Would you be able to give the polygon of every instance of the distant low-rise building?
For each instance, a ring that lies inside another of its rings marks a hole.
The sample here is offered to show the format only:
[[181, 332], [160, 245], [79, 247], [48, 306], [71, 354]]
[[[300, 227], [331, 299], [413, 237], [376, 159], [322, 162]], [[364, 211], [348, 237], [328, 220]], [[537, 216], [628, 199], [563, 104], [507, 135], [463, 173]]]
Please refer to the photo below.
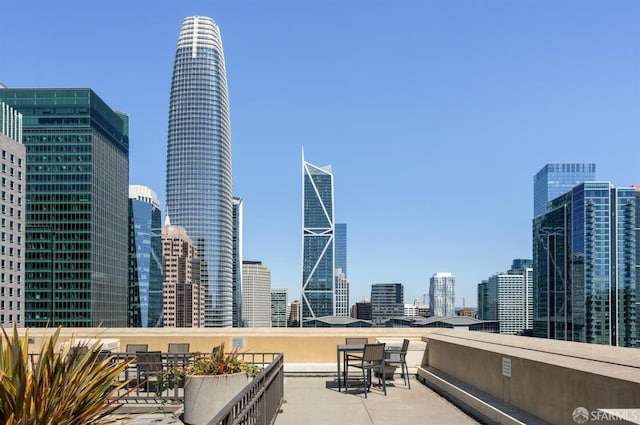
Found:
[[331, 316], [327, 316], [318, 318], [305, 320], [303, 327], [342, 327], [355, 328], [370, 327], [374, 326], [372, 322], [348, 317]]
[[404, 313], [404, 286], [400, 283], [378, 283], [372, 285], [371, 290], [372, 321], [378, 325], [383, 325], [389, 319], [393, 317], [401, 317]]
[[362, 320], [366, 320], [371, 321], [372, 319], [372, 309], [371, 302], [366, 299], [360, 302], [356, 302], [353, 307], [351, 317]]
[[417, 316], [412, 317], [399, 317], [388, 320], [385, 324], [386, 327], [413, 327], [436, 328], [462, 329], [472, 331], [478, 331], [494, 333], [499, 333], [499, 323], [496, 321], [484, 321], [463, 316], [436, 317], [424, 318]]
[[300, 327], [301, 311], [300, 300], [295, 300], [290, 303], [289, 310], [289, 314], [288, 318], [287, 327]]
[[475, 319], [477, 318], [477, 314], [476, 310], [470, 307], [464, 307], [458, 311], [458, 316], [470, 317], [471, 318]]
[[287, 327], [288, 294], [287, 288], [272, 288], [271, 291], [271, 327]]

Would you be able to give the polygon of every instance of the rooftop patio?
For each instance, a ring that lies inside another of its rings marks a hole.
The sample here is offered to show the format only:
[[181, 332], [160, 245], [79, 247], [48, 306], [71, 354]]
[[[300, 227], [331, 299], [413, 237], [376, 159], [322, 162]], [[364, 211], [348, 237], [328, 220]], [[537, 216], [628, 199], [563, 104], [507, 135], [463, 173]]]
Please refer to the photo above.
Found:
[[476, 422], [446, 400], [413, 378], [411, 380], [411, 390], [404, 385], [400, 376], [396, 375], [394, 381], [388, 381], [386, 396], [376, 387], [365, 397], [361, 387], [349, 388], [349, 393], [339, 392], [335, 377], [295, 377], [285, 376], [285, 402], [280, 413], [276, 419], [275, 425], [296, 425], [300, 424], [319, 425], [370, 425], [393, 424], [413, 425], [422, 424], [476, 424]]
[[[284, 376], [284, 402], [274, 425], [374, 425], [403, 423], [403, 425], [434, 424], [442, 425], [451, 424], [474, 424], [478, 423], [446, 400], [412, 377], [410, 390], [404, 385], [400, 376], [396, 375], [395, 380], [388, 381], [387, 397], [375, 386], [365, 399], [361, 386], [350, 387], [348, 393], [338, 391], [335, 376]], [[125, 406], [117, 417], [123, 420], [122, 424], [131, 425], [155, 424], [164, 425], [178, 425], [184, 423], [180, 420], [181, 406], [141, 405], [129, 405]], [[160, 412], [163, 407], [165, 412]]]
[[[540, 423], [575, 424], [573, 415], [578, 407], [592, 414], [612, 410], [631, 409], [639, 418], [640, 362], [636, 349], [457, 330], [400, 328], [329, 329], [244, 329], [156, 329], [146, 330], [118, 329], [79, 329], [63, 330], [63, 336], [96, 337], [118, 340], [120, 349], [130, 343], [147, 343], [150, 350], [162, 350], [171, 342], [190, 341], [192, 352], [209, 352], [212, 346], [223, 342], [230, 347], [239, 347], [246, 353], [283, 353], [284, 364], [278, 367], [276, 399], [264, 404], [271, 406], [269, 416], [278, 425], [295, 424], [474, 423], [460, 408], [487, 423]], [[340, 356], [339, 347], [347, 337], [366, 337], [369, 342], [384, 342], [394, 346], [405, 338], [410, 339], [407, 361], [413, 380], [409, 391], [398, 373], [390, 384], [387, 397], [375, 390], [365, 399], [361, 389], [350, 387], [349, 393], [337, 392], [337, 363]], [[120, 423], [129, 425], [148, 424], [180, 424], [181, 399], [173, 398], [177, 405], [150, 403], [140, 396], [118, 413], [131, 417]], [[46, 336], [47, 330], [34, 330], [29, 339], [30, 346], [37, 348]], [[460, 409], [445, 400], [453, 401]]]

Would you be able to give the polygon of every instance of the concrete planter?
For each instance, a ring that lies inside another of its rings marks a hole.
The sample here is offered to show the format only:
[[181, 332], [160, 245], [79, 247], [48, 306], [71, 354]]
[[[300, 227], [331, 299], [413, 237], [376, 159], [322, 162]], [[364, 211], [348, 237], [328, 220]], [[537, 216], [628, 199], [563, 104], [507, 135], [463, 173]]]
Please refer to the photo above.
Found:
[[211, 419], [220, 412], [223, 407], [242, 391], [251, 380], [244, 371], [239, 373], [224, 375], [188, 375], [185, 377], [184, 390], [184, 423], [192, 425], [199, 425], [208, 424]]
[[[396, 366], [385, 366], [385, 380], [393, 380], [394, 375], [397, 368]], [[375, 377], [379, 377], [380, 373], [376, 370], [374, 374]]]

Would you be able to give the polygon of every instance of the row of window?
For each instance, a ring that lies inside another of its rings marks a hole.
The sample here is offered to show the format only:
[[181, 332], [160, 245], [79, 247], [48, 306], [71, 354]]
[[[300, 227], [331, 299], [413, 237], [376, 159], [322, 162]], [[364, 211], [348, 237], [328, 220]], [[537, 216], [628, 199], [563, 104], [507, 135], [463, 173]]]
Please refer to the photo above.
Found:
[[21, 310], [21, 303], [20, 301], [16, 301], [14, 305], [14, 301], [10, 300], [6, 304], [4, 300], [0, 300], [0, 310], [5, 310], [7, 305], [8, 305], [8, 310], [13, 310], [15, 305], [16, 310]]
[[[0, 226], [1, 228], [5, 228], [7, 224], [7, 219], [5, 218], [0, 218]], [[9, 226], [8, 226], [10, 230], [13, 230], [14, 228], [14, 221], [12, 220], [8, 220]], [[17, 225], [17, 231], [20, 232], [22, 231], [22, 223], [18, 222]]]
[[[2, 159], [5, 160], [7, 159], [7, 152], [6, 150], [2, 150]], [[13, 163], [14, 163], [15, 159], [15, 155], [13, 154], [9, 154], [10, 162]], [[22, 158], [17, 158], [17, 162], [19, 168], [20, 167], [22, 166]]]
[[[3, 324], [7, 323], [11, 324], [14, 323], [13, 319], [13, 314], [8, 314], [8, 322], [5, 321], [6, 314], [0, 314], [0, 323], [4, 323]], [[21, 316], [22, 315], [18, 314], [16, 316], [16, 321], [15, 323], [21, 323]]]
[[[7, 287], [4, 286], [0, 287], [0, 297], [5, 297], [8, 292], [8, 297], [13, 297], [14, 295], [14, 288], [12, 287], [5, 288]], [[17, 297], [21, 297], [21, 288], [16, 288], [15, 292]], [[4, 281], [4, 272], [3, 275], [3, 283]], [[8, 291], [5, 290], [8, 289]]]

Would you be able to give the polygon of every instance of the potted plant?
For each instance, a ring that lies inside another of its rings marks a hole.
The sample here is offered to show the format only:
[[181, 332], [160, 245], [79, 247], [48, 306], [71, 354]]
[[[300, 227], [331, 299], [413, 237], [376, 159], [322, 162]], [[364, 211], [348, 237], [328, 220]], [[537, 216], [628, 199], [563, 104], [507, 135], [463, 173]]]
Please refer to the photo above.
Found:
[[245, 387], [261, 371], [257, 367], [242, 360], [237, 348], [228, 353], [224, 352], [224, 343], [215, 354], [197, 354], [190, 360], [186, 366], [176, 371], [171, 371], [173, 378], [184, 379], [184, 422], [191, 425], [207, 424], [224, 406], [242, 391]]

